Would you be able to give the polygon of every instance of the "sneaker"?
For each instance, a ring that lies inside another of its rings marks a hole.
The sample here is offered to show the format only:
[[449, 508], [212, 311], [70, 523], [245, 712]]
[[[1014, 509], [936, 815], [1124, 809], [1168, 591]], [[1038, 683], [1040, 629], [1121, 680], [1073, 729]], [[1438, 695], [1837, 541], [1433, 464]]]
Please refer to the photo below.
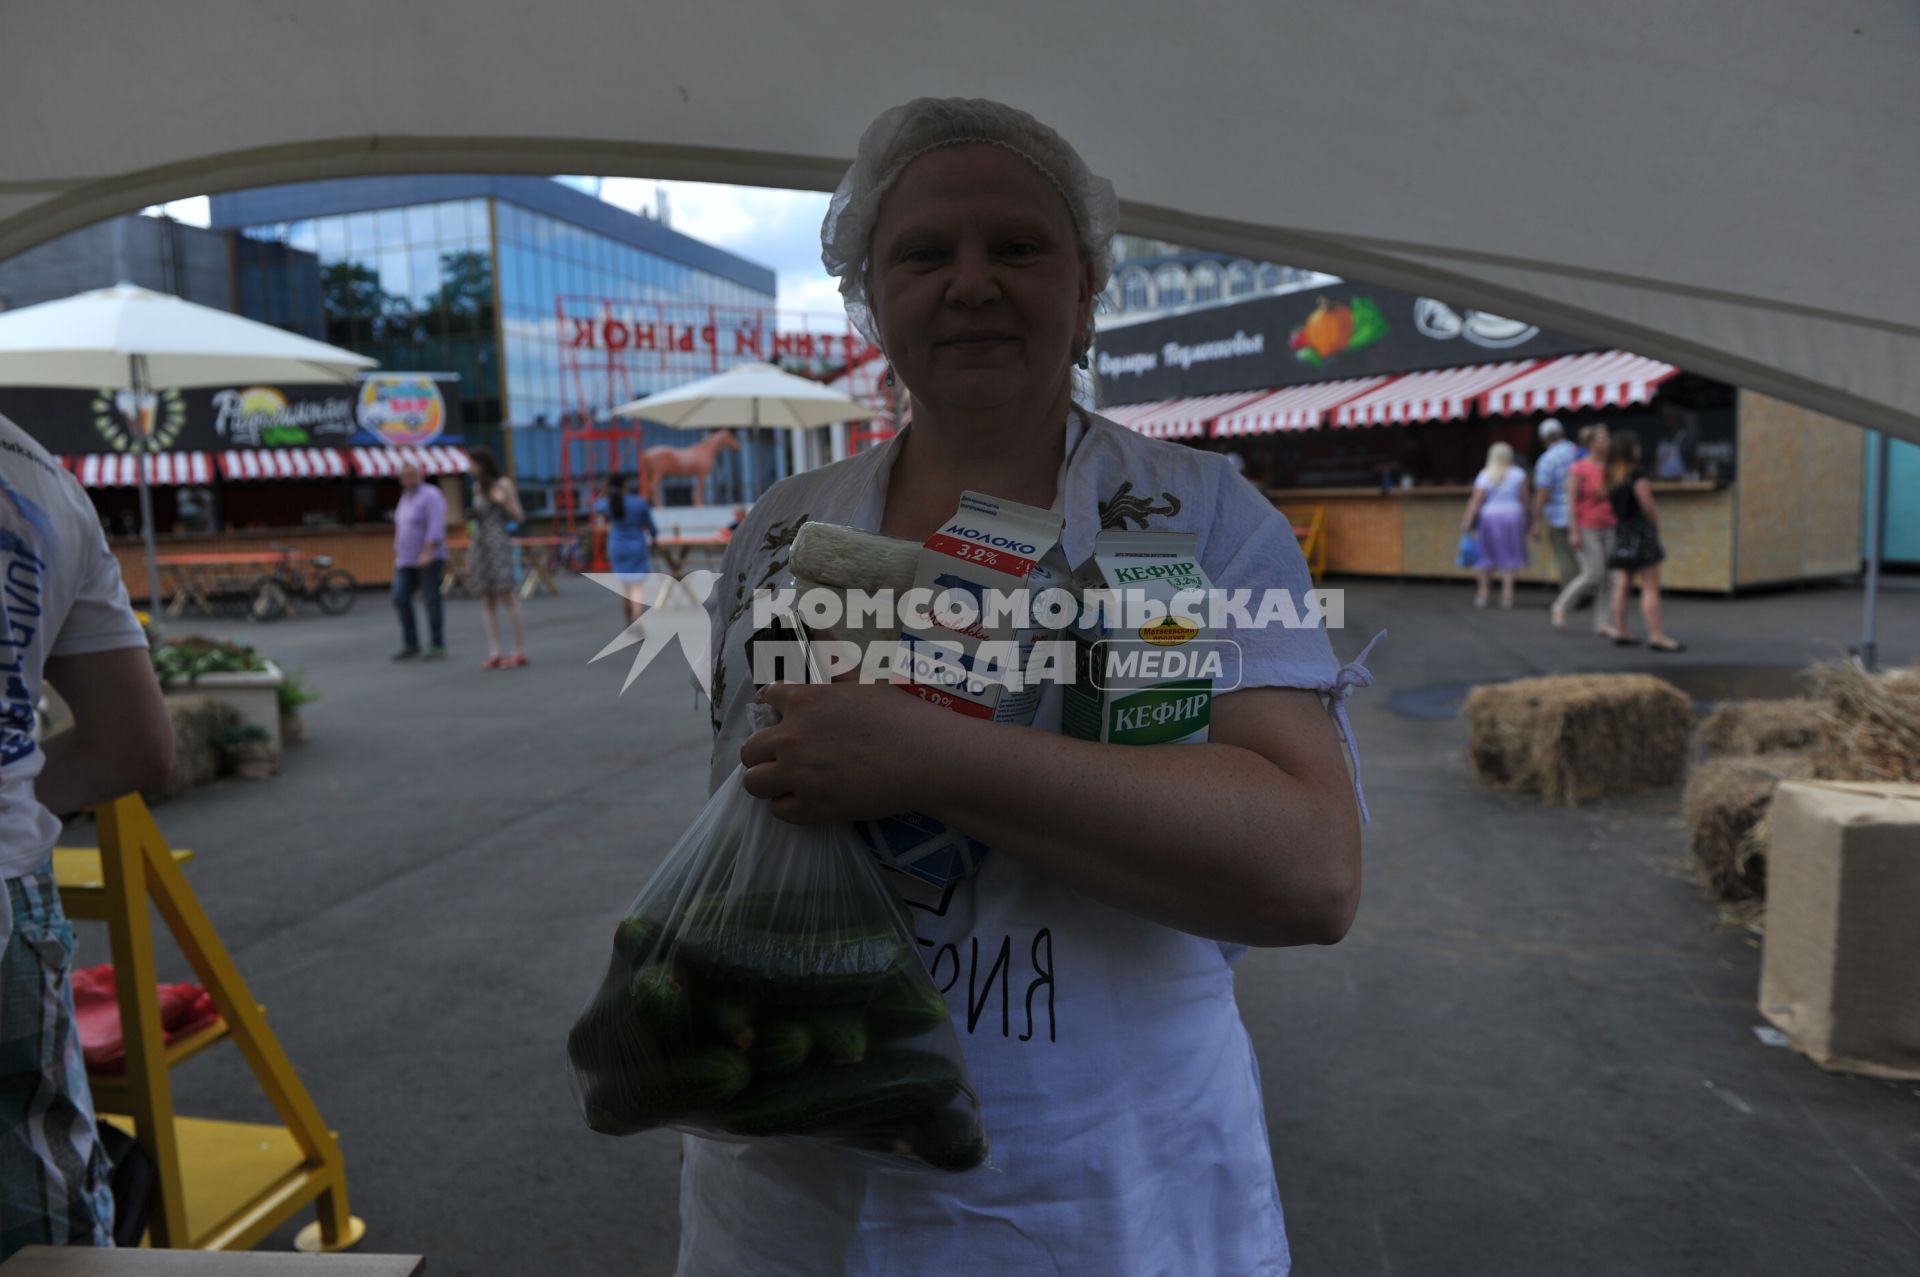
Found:
[[392, 658], [395, 661], [404, 661], [416, 659], [420, 656], [420, 649], [412, 647], [406, 647], [395, 653]]
[[428, 647], [424, 654], [424, 659], [429, 660], [436, 660], [443, 659], [446, 655], [446, 651], [443, 646], [434, 645]]

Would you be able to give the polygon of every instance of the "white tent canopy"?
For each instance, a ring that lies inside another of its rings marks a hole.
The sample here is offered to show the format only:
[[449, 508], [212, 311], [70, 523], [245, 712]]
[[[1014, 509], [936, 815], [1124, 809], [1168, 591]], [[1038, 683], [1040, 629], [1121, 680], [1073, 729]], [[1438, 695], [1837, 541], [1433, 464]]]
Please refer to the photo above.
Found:
[[851, 399], [827, 386], [787, 373], [767, 363], [744, 363], [719, 374], [620, 405], [612, 410], [613, 415], [640, 418], [687, 430], [714, 428], [773, 428], [802, 430], [850, 421], [869, 420], [883, 414], [878, 409]]
[[826, 9], [737, 0], [700, 21], [688, 9], [615, 0], [417, 0], [204, 0], [190, 11], [132, 0], [73, 5], [23, 0], [9, 6], [0, 55], [0, 113], [33, 124], [0, 132], [0, 257], [109, 215], [178, 196], [320, 177], [425, 171], [586, 172], [827, 189], [838, 177], [864, 124], [882, 107], [918, 94], [978, 94], [1021, 104], [1060, 129], [1120, 190], [1130, 231], [1417, 289], [1582, 335], [1920, 440], [1920, 256], [1910, 230], [1920, 199], [1920, 8], [1905, 0], [1478, 1], [1395, 6], [1239, 0], [1194, 9], [1141, 0], [1035, 5], [1023, 0], [849, 0]]

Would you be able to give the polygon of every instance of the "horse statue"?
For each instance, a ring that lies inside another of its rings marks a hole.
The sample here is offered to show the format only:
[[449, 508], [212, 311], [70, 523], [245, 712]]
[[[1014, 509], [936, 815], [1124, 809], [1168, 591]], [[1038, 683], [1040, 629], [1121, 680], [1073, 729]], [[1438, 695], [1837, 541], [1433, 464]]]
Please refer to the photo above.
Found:
[[704, 506], [705, 484], [716, 462], [717, 454], [723, 450], [738, 451], [741, 445], [727, 430], [716, 430], [705, 436], [699, 443], [684, 447], [661, 445], [648, 448], [642, 453], [641, 486], [649, 503], [658, 507], [661, 482], [667, 478], [690, 477], [695, 480], [695, 506]]

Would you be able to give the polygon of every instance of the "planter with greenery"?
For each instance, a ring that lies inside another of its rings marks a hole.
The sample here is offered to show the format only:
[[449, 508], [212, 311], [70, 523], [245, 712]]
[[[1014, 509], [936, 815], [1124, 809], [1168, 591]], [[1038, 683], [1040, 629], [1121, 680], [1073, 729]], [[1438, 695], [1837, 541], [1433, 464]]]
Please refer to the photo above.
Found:
[[198, 635], [168, 641], [153, 652], [154, 668], [167, 694], [192, 693], [228, 705], [242, 723], [260, 727], [277, 752], [281, 742], [281, 688], [287, 679], [279, 667], [246, 644], [224, 642]]

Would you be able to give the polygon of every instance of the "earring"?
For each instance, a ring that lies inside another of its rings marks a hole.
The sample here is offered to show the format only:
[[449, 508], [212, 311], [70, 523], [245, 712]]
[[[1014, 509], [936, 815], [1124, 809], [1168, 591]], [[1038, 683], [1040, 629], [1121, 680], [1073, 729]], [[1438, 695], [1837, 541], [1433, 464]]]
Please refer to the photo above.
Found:
[[1083, 349], [1077, 361], [1077, 367], [1082, 370], [1087, 370], [1090, 366], [1089, 354], [1087, 350]]
[[896, 382], [894, 371], [889, 367], [885, 375], [885, 382], [886, 386], [891, 387], [895, 386]]

